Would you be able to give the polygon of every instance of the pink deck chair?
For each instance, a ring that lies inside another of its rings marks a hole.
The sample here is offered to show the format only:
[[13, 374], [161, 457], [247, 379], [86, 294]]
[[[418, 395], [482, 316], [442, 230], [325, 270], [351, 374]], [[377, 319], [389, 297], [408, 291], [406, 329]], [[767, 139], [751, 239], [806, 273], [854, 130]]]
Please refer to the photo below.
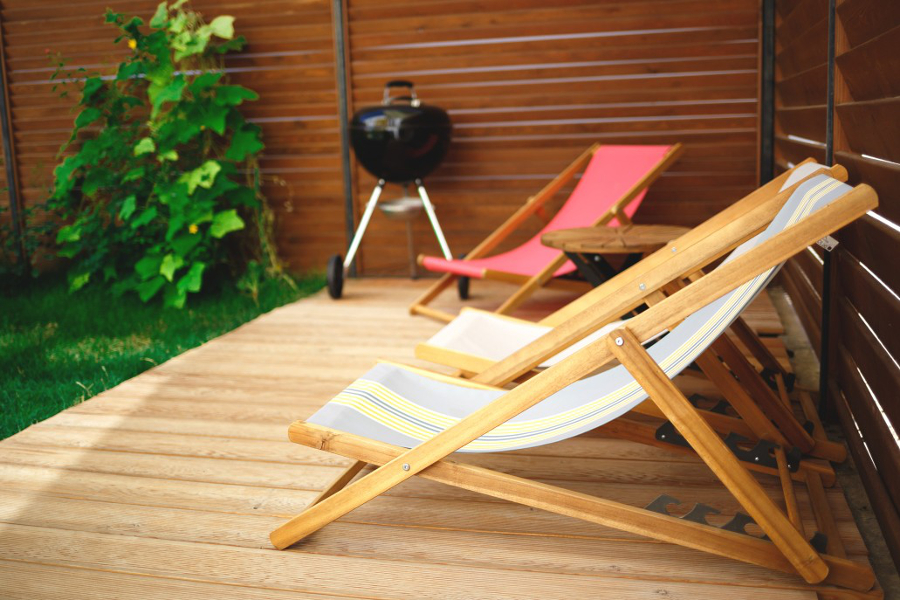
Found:
[[[509, 314], [541, 287], [555, 283], [566, 288], [567, 282], [553, 279], [577, 270], [561, 251], [544, 246], [540, 240], [542, 234], [555, 230], [584, 227], [629, 224], [650, 186], [681, 154], [681, 144], [670, 146], [604, 146], [594, 144], [537, 194], [529, 198], [522, 207], [464, 258], [455, 260], [422, 255], [418, 263], [432, 271], [445, 274], [410, 306], [410, 312], [446, 321], [451, 320], [454, 315], [428, 307], [430, 302], [459, 278], [491, 279], [519, 284], [519, 289], [497, 309], [496, 313]], [[540, 232], [522, 245], [503, 253], [486, 256], [531, 215], [537, 213], [552, 196], [583, 168], [584, 172], [565, 204]], [[461, 286], [461, 296], [466, 296], [465, 288]]]

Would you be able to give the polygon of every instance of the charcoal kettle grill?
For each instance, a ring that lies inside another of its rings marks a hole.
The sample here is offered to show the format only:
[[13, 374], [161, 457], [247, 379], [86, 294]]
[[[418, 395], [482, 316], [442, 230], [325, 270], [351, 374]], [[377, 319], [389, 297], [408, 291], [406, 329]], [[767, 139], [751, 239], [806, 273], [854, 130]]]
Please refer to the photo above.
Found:
[[[416, 277], [416, 266], [412, 232], [412, 220], [424, 210], [427, 215], [443, 254], [448, 260], [453, 258], [439, 223], [432, 203], [423, 184], [423, 178], [439, 166], [449, 147], [451, 135], [451, 122], [446, 112], [438, 107], [423, 104], [417, 97], [411, 81], [395, 80], [386, 83], [381, 105], [365, 107], [355, 113], [349, 125], [350, 141], [357, 159], [363, 167], [378, 179], [366, 206], [361, 220], [344, 259], [334, 254], [329, 260], [327, 274], [329, 295], [333, 298], [341, 298], [345, 272], [352, 263], [377, 205], [388, 218], [405, 219], [412, 277]], [[399, 198], [378, 203], [387, 182], [400, 184], [404, 194]], [[394, 89], [408, 89], [408, 95], [393, 96]], [[413, 184], [418, 196], [411, 196], [408, 189]]]

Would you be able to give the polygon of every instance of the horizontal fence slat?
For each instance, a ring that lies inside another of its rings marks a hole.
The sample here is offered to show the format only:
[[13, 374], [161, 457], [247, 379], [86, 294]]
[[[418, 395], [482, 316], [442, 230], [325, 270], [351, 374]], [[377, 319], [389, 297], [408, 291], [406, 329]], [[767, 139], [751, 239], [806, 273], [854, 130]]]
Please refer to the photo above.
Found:
[[879, 473], [887, 491], [895, 506], [900, 506], [900, 449], [870, 391], [869, 384], [860, 374], [856, 358], [846, 346], [838, 345], [837, 365], [838, 369], [837, 379], [839, 387], [844, 390], [847, 401], [853, 415], [865, 437], [865, 441], [875, 466]]
[[889, 97], [900, 96], [900, 78], [896, 77], [896, 73], [900, 72], [900, 23], [888, 31], [846, 52], [836, 55], [835, 62], [843, 76], [854, 100], [859, 101], [880, 99]]
[[[874, 395], [878, 399], [886, 421], [895, 429], [900, 425], [900, 408], [894, 400], [900, 387], [900, 369], [868, 325], [868, 320], [864, 321], [857, 309], [846, 297], [838, 298], [835, 308], [839, 317], [840, 338]], [[896, 447], [897, 443], [890, 431], [886, 427], [883, 433], [894, 443], [887, 445]], [[888, 456], [900, 458], [897, 451], [891, 450]]]
[[[869, 324], [877, 337], [886, 348], [891, 356], [900, 356], [900, 300], [859, 263], [857, 259], [840, 246], [835, 251], [836, 284], [835, 291], [839, 298], [848, 301], [862, 316]], [[896, 408], [898, 416], [896, 422], [900, 423], [900, 403], [892, 402], [891, 406]]]

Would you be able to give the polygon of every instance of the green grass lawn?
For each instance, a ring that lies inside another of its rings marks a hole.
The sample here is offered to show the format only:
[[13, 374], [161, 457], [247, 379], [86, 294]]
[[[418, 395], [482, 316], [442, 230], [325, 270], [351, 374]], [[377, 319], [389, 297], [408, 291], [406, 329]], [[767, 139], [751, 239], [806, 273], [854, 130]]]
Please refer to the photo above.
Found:
[[324, 277], [314, 276], [298, 281], [296, 290], [285, 281], [268, 281], [261, 286], [258, 305], [250, 298], [232, 289], [193, 296], [184, 310], [163, 309], [160, 303], [144, 304], [133, 295], [116, 298], [105, 289], [89, 288], [70, 295], [62, 278], [44, 278], [37, 280], [0, 280], [0, 440], [122, 382], [157, 364], [230, 330], [260, 314], [314, 292], [324, 285]]

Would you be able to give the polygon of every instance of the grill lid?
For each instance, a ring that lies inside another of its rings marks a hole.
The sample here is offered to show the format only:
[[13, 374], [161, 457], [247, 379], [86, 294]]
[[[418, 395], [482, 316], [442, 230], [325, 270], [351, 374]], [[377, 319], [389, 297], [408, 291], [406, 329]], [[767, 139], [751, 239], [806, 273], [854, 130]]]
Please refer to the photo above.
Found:
[[[350, 140], [356, 156], [365, 169], [375, 176], [390, 182], [403, 183], [423, 178], [439, 166], [449, 147], [452, 126], [448, 114], [441, 108], [424, 104], [418, 99], [411, 82], [398, 80], [386, 83], [382, 105], [365, 107], [355, 113], [350, 124]], [[407, 88], [410, 95], [390, 96], [393, 88]]]

